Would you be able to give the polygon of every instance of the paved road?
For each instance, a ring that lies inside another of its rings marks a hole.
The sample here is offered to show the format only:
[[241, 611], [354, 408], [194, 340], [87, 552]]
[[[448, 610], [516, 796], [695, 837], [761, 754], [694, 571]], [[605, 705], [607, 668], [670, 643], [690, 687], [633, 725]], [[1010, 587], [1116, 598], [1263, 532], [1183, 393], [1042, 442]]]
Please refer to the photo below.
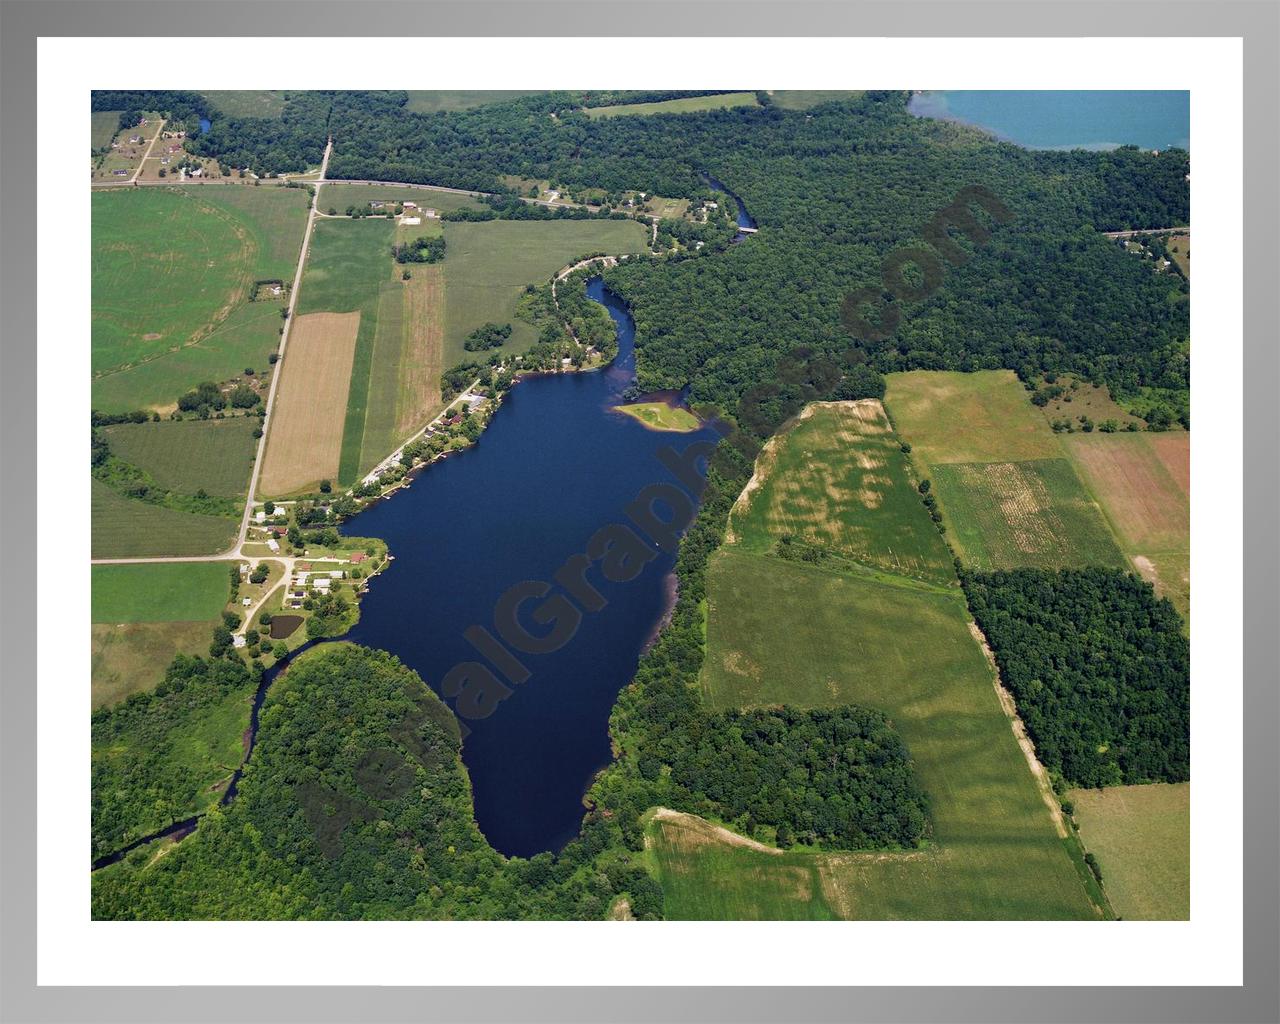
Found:
[[259, 441], [248, 490], [237, 543], [237, 551], [245, 542], [253, 510], [256, 490], [260, 476], [268, 438], [274, 402], [284, 370], [284, 363], [288, 341], [291, 334], [295, 309], [316, 216], [320, 203], [320, 196], [332, 150], [332, 137], [327, 143], [318, 178], [312, 183], [315, 193], [311, 203], [288, 306], [288, 314], [281, 340], [276, 371], [272, 376], [265, 407], [265, 414], [262, 424], [262, 435]]

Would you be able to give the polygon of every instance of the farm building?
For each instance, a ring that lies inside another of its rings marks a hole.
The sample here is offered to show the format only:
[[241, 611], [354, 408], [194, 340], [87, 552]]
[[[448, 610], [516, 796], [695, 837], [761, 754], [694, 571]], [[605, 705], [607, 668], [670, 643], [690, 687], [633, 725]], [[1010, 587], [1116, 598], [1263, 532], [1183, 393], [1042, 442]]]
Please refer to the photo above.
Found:
[[413, 217], [405, 216], [400, 221], [401, 226], [416, 226], [421, 224], [421, 218], [417, 217]]

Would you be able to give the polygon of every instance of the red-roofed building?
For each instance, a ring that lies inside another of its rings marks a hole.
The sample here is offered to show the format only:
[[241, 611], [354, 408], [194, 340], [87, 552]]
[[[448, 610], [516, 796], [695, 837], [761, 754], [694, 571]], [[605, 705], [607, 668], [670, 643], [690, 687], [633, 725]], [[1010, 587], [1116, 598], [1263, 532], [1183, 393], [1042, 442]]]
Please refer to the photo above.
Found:
[[362, 552], [353, 552], [350, 556], [350, 563], [359, 563], [365, 561], [367, 556]]

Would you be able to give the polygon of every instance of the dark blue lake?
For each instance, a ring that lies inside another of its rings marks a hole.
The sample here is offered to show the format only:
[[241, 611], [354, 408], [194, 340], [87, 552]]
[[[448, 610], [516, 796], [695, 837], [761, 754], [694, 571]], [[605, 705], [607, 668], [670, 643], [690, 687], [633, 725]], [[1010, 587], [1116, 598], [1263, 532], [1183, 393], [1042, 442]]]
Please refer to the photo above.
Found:
[[[711, 427], [689, 434], [654, 432], [614, 409], [634, 377], [633, 325], [625, 308], [594, 279], [588, 286], [591, 297], [604, 303], [619, 329], [619, 356], [606, 370], [529, 378], [513, 387], [475, 447], [430, 466], [408, 488], [354, 517], [344, 525], [345, 534], [385, 538], [395, 559], [364, 597], [360, 624], [344, 639], [392, 652], [440, 693], [442, 677], [461, 661], [487, 662], [462, 634], [476, 624], [494, 633], [495, 604], [508, 588], [525, 580], [546, 581], [604, 525], [629, 522], [625, 509], [647, 485], [676, 479], [658, 459], [659, 451], [716, 437]], [[576, 834], [583, 812], [582, 797], [593, 775], [611, 759], [607, 720], [620, 690], [633, 676], [640, 654], [671, 605], [673, 556], [650, 545], [657, 554], [631, 582], [607, 583], [594, 565], [587, 577], [608, 603], [600, 612], [586, 613], [574, 637], [555, 653], [519, 655], [531, 674], [484, 719], [468, 719], [462, 754], [473, 784], [477, 822], [491, 843], [505, 854], [526, 856], [559, 848]], [[542, 635], [550, 628], [531, 619], [540, 602], [532, 599], [520, 619], [531, 634]]]
[[208, 118], [201, 117], [199, 120], [199, 129], [201, 134], [207, 134], [211, 127], [211, 122]]
[[997, 137], [1033, 149], [1059, 149], [1080, 148], [1102, 150], [1130, 144], [1149, 149], [1190, 148], [1189, 91], [1160, 90], [1111, 91], [1107, 90], [970, 90], [927, 92], [913, 96], [909, 108], [916, 115], [963, 122], [986, 130]]

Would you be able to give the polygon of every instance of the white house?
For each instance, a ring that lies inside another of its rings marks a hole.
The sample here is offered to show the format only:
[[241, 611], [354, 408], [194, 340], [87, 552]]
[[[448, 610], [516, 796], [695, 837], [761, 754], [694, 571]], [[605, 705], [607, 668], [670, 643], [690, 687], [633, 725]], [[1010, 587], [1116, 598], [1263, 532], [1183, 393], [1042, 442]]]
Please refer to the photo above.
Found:
[[269, 538], [266, 542], [269, 549], [273, 552], [279, 552], [280, 547], [277, 541], [273, 538]]
[[414, 216], [404, 216], [399, 223], [403, 226], [417, 226], [421, 224], [421, 218]]
[[248, 644], [245, 636], [240, 634], [234, 634], [232, 640], [234, 648], [243, 648]]

